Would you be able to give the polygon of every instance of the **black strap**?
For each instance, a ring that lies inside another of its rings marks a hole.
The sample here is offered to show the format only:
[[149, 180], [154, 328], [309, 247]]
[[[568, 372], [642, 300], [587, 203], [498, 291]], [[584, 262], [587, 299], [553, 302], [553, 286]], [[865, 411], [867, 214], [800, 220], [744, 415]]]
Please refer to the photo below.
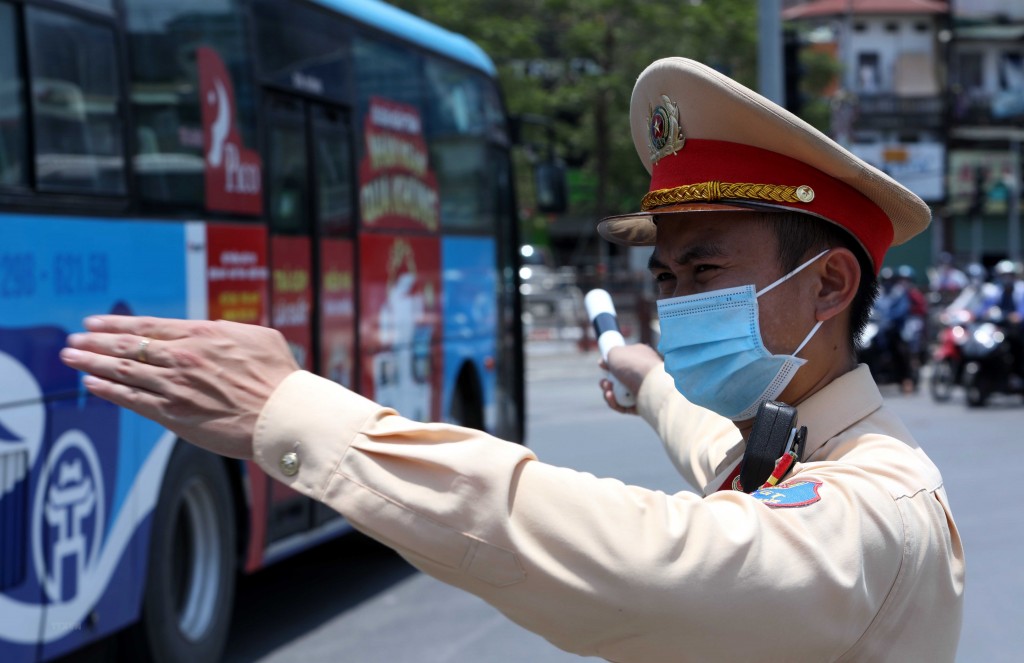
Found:
[[773, 472], [776, 462], [785, 452], [793, 431], [797, 424], [797, 409], [782, 402], [766, 401], [759, 407], [750, 436], [745, 449], [742, 468], [739, 479], [743, 492], [750, 493], [761, 487]]

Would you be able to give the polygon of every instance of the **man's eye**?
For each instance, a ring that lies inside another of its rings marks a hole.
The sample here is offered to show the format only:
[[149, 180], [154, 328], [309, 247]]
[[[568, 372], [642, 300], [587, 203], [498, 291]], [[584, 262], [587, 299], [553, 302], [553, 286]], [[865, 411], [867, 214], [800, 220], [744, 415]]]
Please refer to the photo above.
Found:
[[699, 264], [694, 267], [694, 273], [698, 274], [707, 272], [711, 270], [718, 269], [718, 265], [708, 264]]
[[655, 282], [659, 283], [664, 282], [675, 277], [671, 272], [661, 272], [654, 275]]

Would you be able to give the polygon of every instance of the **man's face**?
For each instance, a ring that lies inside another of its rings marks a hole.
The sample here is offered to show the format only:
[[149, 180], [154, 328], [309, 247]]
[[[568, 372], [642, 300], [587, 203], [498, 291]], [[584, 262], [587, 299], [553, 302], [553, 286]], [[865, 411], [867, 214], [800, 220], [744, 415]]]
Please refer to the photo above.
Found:
[[[758, 221], [754, 213], [738, 212], [717, 212], [705, 214], [686, 214], [661, 217], [658, 222], [655, 249], [649, 262], [650, 271], [656, 283], [659, 299], [696, 294], [720, 289], [753, 284], [758, 291], [783, 276], [779, 263], [776, 235], [767, 225]], [[807, 287], [809, 272], [805, 271], [758, 298], [762, 336], [766, 346], [774, 353], [790, 353], [801, 342], [814, 324], [813, 309], [808, 307], [811, 291]], [[805, 314], [798, 314], [804, 308], [808, 309]]]

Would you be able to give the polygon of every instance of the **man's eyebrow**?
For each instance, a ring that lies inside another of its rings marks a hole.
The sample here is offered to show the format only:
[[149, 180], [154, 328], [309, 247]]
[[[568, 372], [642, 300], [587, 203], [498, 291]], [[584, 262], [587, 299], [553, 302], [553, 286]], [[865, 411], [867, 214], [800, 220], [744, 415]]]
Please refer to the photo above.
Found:
[[[699, 260], [713, 258], [721, 258], [728, 254], [719, 243], [708, 241], [688, 248], [672, 259], [673, 263], [680, 266], [685, 266], [694, 261]], [[650, 257], [648, 261], [648, 269], [653, 270], [657, 269], [668, 270], [669, 266], [664, 263], [657, 255], [656, 250]]]

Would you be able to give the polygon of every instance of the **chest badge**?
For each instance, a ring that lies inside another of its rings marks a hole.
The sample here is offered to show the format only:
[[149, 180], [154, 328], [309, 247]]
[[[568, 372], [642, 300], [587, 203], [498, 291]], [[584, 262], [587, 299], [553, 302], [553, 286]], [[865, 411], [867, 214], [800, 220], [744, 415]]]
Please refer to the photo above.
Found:
[[819, 481], [798, 481], [794, 480], [782, 483], [774, 487], [760, 489], [751, 493], [751, 497], [755, 498], [771, 508], [787, 508], [808, 506], [821, 500], [818, 489], [823, 483]]

